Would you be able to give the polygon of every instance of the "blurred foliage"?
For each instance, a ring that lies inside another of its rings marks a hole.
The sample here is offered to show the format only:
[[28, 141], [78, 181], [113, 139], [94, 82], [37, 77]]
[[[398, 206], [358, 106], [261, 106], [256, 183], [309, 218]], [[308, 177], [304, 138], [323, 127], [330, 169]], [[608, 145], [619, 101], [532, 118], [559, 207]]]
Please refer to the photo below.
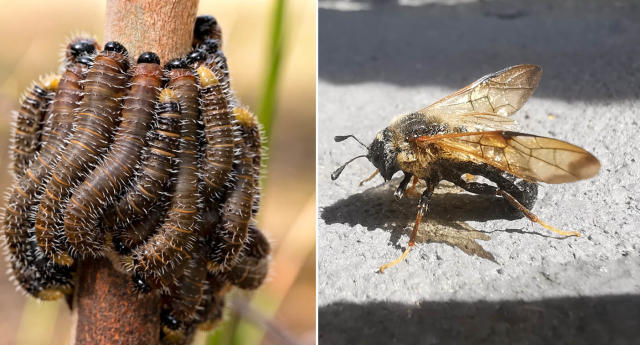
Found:
[[260, 122], [264, 127], [267, 138], [270, 137], [275, 107], [275, 103], [277, 99], [276, 95], [279, 77], [281, 72], [281, 63], [285, 38], [283, 34], [285, 4], [285, 0], [274, 0], [275, 7], [273, 11], [271, 36], [269, 40], [269, 67], [267, 71], [262, 93], [262, 97], [258, 114]]

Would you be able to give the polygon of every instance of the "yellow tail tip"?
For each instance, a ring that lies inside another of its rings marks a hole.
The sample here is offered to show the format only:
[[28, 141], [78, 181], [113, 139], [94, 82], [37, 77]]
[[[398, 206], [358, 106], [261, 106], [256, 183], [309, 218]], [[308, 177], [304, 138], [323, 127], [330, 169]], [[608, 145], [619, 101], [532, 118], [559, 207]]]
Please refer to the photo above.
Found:
[[170, 89], [166, 88], [161, 90], [159, 97], [159, 101], [162, 103], [173, 102], [177, 102], [178, 98], [174, 91]]
[[49, 91], [54, 91], [58, 88], [61, 77], [61, 75], [57, 74], [49, 74], [40, 78], [39, 82], [43, 87], [45, 89]]
[[205, 88], [219, 83], [219, 81], [211, 69], [210, 69], [205, 66], [199, 66], [196, 71], [199, 77], [201, 87]]
[[235, 118], [241, 126], [249, 128], [250, 127], [254, 127], [256, 124], [256, 119], [253, 113], [252, 113], [247, 109], [243, 107], [237, 107], [233, 109], [233, 113]]

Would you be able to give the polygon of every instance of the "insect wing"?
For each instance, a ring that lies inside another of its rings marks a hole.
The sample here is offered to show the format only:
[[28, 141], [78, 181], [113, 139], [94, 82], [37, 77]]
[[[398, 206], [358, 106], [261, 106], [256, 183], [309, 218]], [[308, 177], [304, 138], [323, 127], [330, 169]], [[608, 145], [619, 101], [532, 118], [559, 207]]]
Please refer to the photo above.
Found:
[[589, 178], [595, 176], [600, 168], [600, 163], [593, 155], [579, 147], [560, 140], [521, 133], [504, 131], [488, 131], [486, 132], [477, 132], [457, 133], [419, 137], [415, 139], [419, 147], [427, 148], [431, 145], [435, 145], [456, 159], [488, 164], [527, 180], [554, 184], [571, 182]]
[[472, 128], [483, 128], [506, 129], [513, 127], [513, 120], [504, 117], [511, 115], [521, 108], [537, 87], [542, 74], [542, 69], [535, 65], [516, 65], [485, 76], [467, 86], [419, 111], [427, 116], [432, 115], [442, 118], [451, 125], [465, 125]]

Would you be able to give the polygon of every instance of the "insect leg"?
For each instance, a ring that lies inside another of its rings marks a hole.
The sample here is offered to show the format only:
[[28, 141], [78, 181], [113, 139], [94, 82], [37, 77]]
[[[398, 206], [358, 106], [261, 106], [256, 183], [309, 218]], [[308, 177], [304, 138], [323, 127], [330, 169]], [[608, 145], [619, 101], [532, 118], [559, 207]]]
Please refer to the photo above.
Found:
[[547, 229], [551, 231], [559, 234], [563, 236], [575, 236], [580, 237], [580, 233], [573, 231], [564, 231], [556, 228], [546, 223], [540, 219], [534, 214], [526, 208], [513, 197], [502, 189], [497, 189], [496, 194], [501, 196], [507, 200], [512, 206], [522, 211], [527, 218], [536, 223], [538, 223]]
[[414, 174], [408, 173], [404, 173], [404, 178], [402, 180], [394, 193], [395, 200], [401, 200], [411, 179], [413, 175]]
[[[478, 164], [470, 162], [458, 163], [454, 168], [445, 169], [445, 179], [456, 184], [458, 184], [449, 178], [460, 179], [464, 173], [482, 176], [495, 183], [501, 189], [505, 191], [512, 196], [527, 209], [533, 208], [537, 197], [537, 184], [523, 180], [517, 181], [516, 177], [512, 175], [488, 165], [484, 164]], [[495, 189], [484, 193], [480, 193], [469, 190], [460, 184], [460, 187], [477, 194], [495, 194]]]
[[365, 179], [360, 182], [359, 186], [363, 186], [364, 184], [365, 183], [371, 180], [376, 176], [378, 175], [379, 171], [377, 168], [374, 173], [372, 175]]
[[495, 195], [498, 189], [495, 187], [487, 184], [475, 182], [468, 182], [464, 180], [457, 174], [452, 174], [444, 179], [453, 183], [457, 186], [469, 192], [476, 194], [491, 195]]
[[[423, 216], [426, 212], [435, 188], [439, 182], [438, 178], [431, 177], [426, 179], [427, 187], [421, 196], [418, 205], [418, 210], [415, 223], [411, 233], [409, 242], [407, 247], [401, 256], [391, 262], [380, 267], [378, 272], [382, 273], [386, 269], [391, 267], [403, 261], [407, 256], [414, 245], [418, 230]], [[407, 173], [403, 182], [406, 180], [405, 188], [408, 183], [412, 175]]]
[[416, 196], [420, 195], [416, 190], [417, 183], [419, 182], [419, 178], [416, 176], [414, 176], [412, 182], [411, 186], [406, 192], [406, 194], [412, 196]]

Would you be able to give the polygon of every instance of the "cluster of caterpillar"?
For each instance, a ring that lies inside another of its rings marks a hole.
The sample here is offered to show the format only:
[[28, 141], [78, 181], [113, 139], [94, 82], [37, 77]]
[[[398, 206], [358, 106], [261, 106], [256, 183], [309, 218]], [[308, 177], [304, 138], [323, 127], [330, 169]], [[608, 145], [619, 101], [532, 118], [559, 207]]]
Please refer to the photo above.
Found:
[[236, 100], [231, 88], [228, 66], [223, 53], [220, 28], [213, 16], [201, 16], [196, 19], [192, 52], [162, 65], [154, 52], [143, 53], [134, 62], [123, 45], [112, 40], [101, 48], [95, 40], [81, 37], [74, 39], [65, 47], [63, 74], [40, 79], [27, 89], [16, 112], [12, 135], [12, 156], [15, 181], [9, 190], [2, 220], [2, 230], [11, 273], [18, 286], [37, 299], [50, 300], [73, 294], [73, 276], [78, 262], [86, 258], [108, 257], [117, 269], [131, 274], [132, 292], [162, 294], [162, 331], [159, 338], [166, 344], [183, 344], [188, 342], [196, 328], [212, 328], [222, 318], [225, 294], [232, 288], [257, 289], [268, 274], [269, 242], [252, 220], [258, 211], [261, 152], [260, 126], [255, 116]]

